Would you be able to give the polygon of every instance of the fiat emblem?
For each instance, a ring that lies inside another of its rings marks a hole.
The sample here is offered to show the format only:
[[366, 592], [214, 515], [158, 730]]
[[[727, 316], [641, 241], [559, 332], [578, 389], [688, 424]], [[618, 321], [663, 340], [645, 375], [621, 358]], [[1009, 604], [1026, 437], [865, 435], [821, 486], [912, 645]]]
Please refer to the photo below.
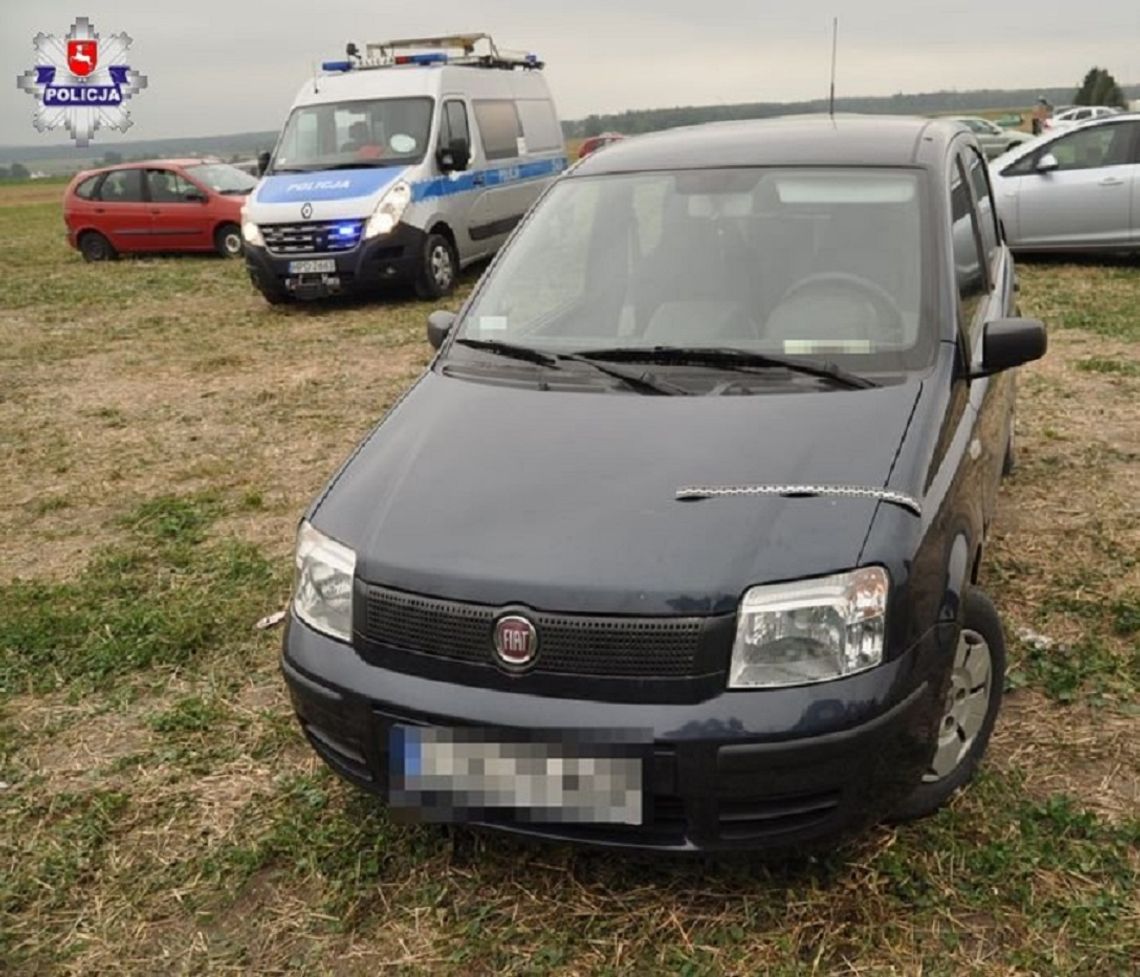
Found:
[[499, 660], [506, 668], [518, 670], [528, 668], [533, 662], [537, 651], [538, 641], [537, 631], [531, 621], [519, 615], [507, 615], [497, 620], [494, 630], [494, 647]]

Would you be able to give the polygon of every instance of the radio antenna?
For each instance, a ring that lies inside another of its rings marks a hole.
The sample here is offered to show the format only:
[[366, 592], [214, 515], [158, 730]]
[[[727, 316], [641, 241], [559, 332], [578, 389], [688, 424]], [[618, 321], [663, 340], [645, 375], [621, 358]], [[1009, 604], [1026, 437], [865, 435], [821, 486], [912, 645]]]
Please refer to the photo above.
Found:
[[831, 65], [830, 90], [829, 99], [829, 115], [834, 119], [835, 107], [835, 85], [837, 46], [838, 17], [833, 17], [833, 41]]

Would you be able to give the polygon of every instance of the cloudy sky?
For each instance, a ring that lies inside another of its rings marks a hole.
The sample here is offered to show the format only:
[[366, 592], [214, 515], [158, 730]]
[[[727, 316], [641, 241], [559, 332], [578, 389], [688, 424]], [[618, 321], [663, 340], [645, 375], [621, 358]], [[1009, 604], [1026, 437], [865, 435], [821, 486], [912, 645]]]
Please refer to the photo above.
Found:
[[547, 74], [562, 116], [568, 118], [635, 107], [814, 98], [826, 95], [832, 15], [840, 15], [838, 90], [842, 96], [988, 87], [1074, 86], [1091, 64], [1106, 66], [1123, 83], [1140, 83], [1140, 1], [1101, 0], [1087, 7], [1050, 0], [825, 0], [540, 0], [526, 5], [514, 0], [408, 0], [187, 0], [0, 0], [0, 144], [61, 143], [59, 132], [40, 136], [30, 125], [35, 101], [14, 86], [15, 76], [34, 62], [32, 39], [37, 32], [65, 35], [76, 15], [87, 15], [102, 35], [125, 31], [133, 37], [131, 65], [149, 76], [149, 88], [130, 104], [135, 125], [127, 136], [100, 131], [96, 143], [108, 146], [120, 140], [276, 129], [313, 62], [342, 56], [344, 43], [448, 31], [489, 30], [503, 47], [534, 49], [548, 62]]

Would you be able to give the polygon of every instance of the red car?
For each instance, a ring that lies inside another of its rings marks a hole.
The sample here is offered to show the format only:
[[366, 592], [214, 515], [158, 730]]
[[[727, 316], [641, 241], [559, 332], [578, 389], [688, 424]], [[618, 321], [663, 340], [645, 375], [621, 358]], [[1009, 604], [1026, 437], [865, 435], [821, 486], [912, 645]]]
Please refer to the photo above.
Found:
[[579, 149], [578, 158], [581, 159], [611, 143], [624, 139], [625, 137], [622, 133], [614, 132], [605, 132], [596, 136], [590, 137], [584, 140]]
[[125, 164], [79, 173], [65, 191], [63, 207], [69, 242], [89, 261], [110, 260], [121, 252], [215, 251], [227, 257], [237, 257], [242, 251], [239, 211], [258, 180], [228, 164], [208, 159], [168, 159]]

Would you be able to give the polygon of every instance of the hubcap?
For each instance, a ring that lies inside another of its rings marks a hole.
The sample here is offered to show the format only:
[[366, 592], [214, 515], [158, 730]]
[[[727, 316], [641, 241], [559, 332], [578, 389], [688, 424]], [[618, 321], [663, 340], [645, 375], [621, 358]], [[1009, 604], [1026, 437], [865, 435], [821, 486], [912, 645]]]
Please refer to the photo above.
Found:
[[433, 277], [437, 285], [442, 288], [448, 287], [452, 279], [453, 271], [450, 251], [445, 246], [437, 246], [431, 253], [430, 264]]
[[236, 255], [241, 250], [241, 240], [239, 234], [231, 233], [225, 236], [224, 241], [224, 245], [227, 252], [232, 255]]
[[940, 780], [950, 775], [968, 754], [984, 724], [989, 703], [993, 676], [991, 652], [984, 638], [975, 631], [963, 629], [957, 647], [952, 675], [938, 732], [938, 745], [929, 769], [922, 780], [927, 783]]

